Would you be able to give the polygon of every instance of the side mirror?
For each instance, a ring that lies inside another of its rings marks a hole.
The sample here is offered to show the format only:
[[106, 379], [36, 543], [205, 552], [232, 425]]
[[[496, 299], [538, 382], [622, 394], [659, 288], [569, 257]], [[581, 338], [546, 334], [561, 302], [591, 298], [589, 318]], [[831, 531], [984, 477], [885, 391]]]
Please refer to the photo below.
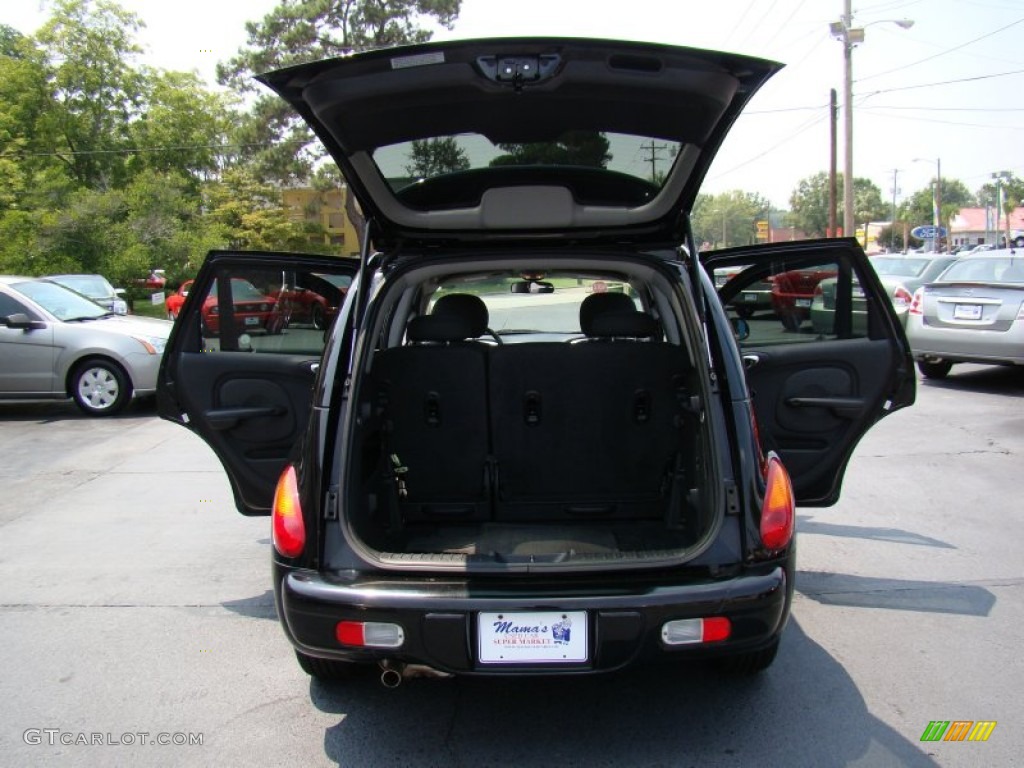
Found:
[[734, 334], [739, 341], [743, 341], [750, 337], [750, 326], [748, 320], [741, 318], [732, 318], [730, 322], [732, 326]]
[[126, 294], [126, 290], [123, 288], [114, 288], [114, 292], [116, 296], [122, 297]]
[[5, 317], [0, 317], [0, 322], [10, 328], [15, 329], [29, 330], [46, 328], [46, 323], [42, 321], [30, 319], [25, 313], [16, 313]]

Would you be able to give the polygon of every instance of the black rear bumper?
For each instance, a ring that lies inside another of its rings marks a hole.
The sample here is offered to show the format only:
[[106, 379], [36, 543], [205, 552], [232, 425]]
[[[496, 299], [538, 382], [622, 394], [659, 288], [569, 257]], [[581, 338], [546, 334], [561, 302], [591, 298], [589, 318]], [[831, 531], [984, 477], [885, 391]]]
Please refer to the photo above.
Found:
[[[557, 594], [523, 587], [483, 588], [465, 581], [435, 580], [410, 581], [363, 578], [347, 581], [330, 579], [316, 572], [291, 570], [275, 562], [275, 600], [286, 633], [297, 650], [314, 657], [369, 663], [385, 660], [424, 665], [447, 672], [466, 675], [591, 673], [612, 671], [636, 663], [685, 658], [710, 658], [757, 650], [771, 644], [781, 632], [788, 617], [792, 595], [792, 569], [789, 563], [727, 579], [650, 586], [578, 589]], [[588, 624], [588, 662], [567, 664], [493, 665], [478, 662], [476, 616], [480, 611], [586, 611]], [[661, 627], [668, 620], [725, 616], [732, 622], [731, 636], [724, 641], [678, 646], [667, 646], [661, 639]], [[353, 648], [339, 644], [334, 627], [342, 620], [398, 623], [403, 628], [404, 642], [400, 649]]]

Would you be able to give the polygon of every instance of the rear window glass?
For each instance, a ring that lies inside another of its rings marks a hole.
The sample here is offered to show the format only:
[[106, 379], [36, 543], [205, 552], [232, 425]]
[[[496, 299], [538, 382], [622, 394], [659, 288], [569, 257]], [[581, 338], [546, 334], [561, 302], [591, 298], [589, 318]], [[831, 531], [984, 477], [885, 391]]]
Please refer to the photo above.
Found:
[[532, 282], [518, 277], [493, 278], [477, 281], [461, 281], [443, 286], [431, 297], [430, 310], [443, 295], [454, 293], [473, 293], [483, 300], [488, 310], [488, 326], [493, 332], [506, 336], [537, 333], [577, 334], [581, 332], [579, 317], [580, 306], [587, 297], [595, 293], [623, 293], [633, 299], [637, 309], [642, 309], [628, 283], [607, 279], [595, 279], [567, 276], [545, 276], [541, 279]]
[[564, 168], [568, 166], [615, 172], [659, 188], [680, 151], [681, 143], [648, 137], [595, 131], [569, 131], [553, 141], [526, 143], [493, 143], [483, 135], [471, 133], [404, 142], [379, 148], [374, 151], [373, 158], [381, 174], [396, 192], [417, 182], [449, 174], [498, 167]]
[[1020, 283], [1024, 282], [1024, 258], [1011, 257], [999, 258], [985, 258], [969, 257], [956, 263], [944, 272], [940, 279], [943, 282], [993, 282]]
[[928, 259], [874, 257], [870, 260], [877, 274], [883, 276], [915, 277], [921, 275], [929, 263]]

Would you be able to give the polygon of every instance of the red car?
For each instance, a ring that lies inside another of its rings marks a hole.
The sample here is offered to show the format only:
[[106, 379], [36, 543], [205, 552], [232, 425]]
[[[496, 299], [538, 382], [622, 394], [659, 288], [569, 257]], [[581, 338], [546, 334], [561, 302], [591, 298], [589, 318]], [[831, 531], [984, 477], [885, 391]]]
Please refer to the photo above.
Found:
[[799, 269], [776, 274], [771, 282], [771, 297], [772, 307], [786, 329], [792, 331], [798, 331], [802, 323], [810, 317], [810, 309], [816, 287], [823, 279], [836, 277], [837, 271], [828, 269]]
[[[278, 299], [263, 293], [247, 280], [240, 278], [232, 278], [231, 282], [235, 321], [243, 330], [263, 330], [270, 334], [279, 334], [287, 325], [286, 317], [279, 309]], [[212, 335], [219, 333], [220, 321], [216, 282], [213, 282], [201, 310], [204, 333]], [[175, 294], [168, 297], [166, 301], [169, 319], [173, 319], [177, 317], [194, 281], [188, 280], [183, 283]]]
[[165, 303], [169, 320], [174, 320], [176, 319], [194, 281], [188, 280], [181, 284], [177, 291], [166, 298]]
[[303, 276], [308, 285], [301, 286], [297, 285], [275, 292], [271, 292], [270, 296], [278, 300], [281, 313], [289, 324], [307, 324], [318, 330], [326, 329], [333, 321], [347, 293], [350, 280], [347, 276], [310, 274]]

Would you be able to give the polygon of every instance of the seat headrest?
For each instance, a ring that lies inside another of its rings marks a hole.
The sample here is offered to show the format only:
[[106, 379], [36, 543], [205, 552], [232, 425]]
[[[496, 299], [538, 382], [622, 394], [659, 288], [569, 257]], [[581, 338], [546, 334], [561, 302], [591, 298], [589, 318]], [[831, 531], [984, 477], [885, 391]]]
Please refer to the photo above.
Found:
[[658, 323], [652, 316], [637, 310], [603, 313], [593, 318], [588, 336], [599, 338], [627, 337], [632, 338], [651, 338], [660, 335]]
[[471, 294], [447, 294], [438, 299], [431, 311], [431, 316], [454, 317], [461, 318], [470, 330], [463, 338], [476, 338], [486, 333], [489, 320], [489, 314], [486, 304], [478, 296]]
[[595, 318], [608, 313], [635, 312], [636, 307], [632, 299], [623, 293], [596, 293], [590, 295], [581, 303], [579, 311], [579, 319], [581, 331], [588, 336], [601, 335], [593, 333], [593, 325]]
[[472, 326], [462, 317], [455, 315], [432, 315], [416, 316], [408, 322], [406, 330], [407, 339], [410, 343], [431, 342], [444, 343], [474, 338]]

